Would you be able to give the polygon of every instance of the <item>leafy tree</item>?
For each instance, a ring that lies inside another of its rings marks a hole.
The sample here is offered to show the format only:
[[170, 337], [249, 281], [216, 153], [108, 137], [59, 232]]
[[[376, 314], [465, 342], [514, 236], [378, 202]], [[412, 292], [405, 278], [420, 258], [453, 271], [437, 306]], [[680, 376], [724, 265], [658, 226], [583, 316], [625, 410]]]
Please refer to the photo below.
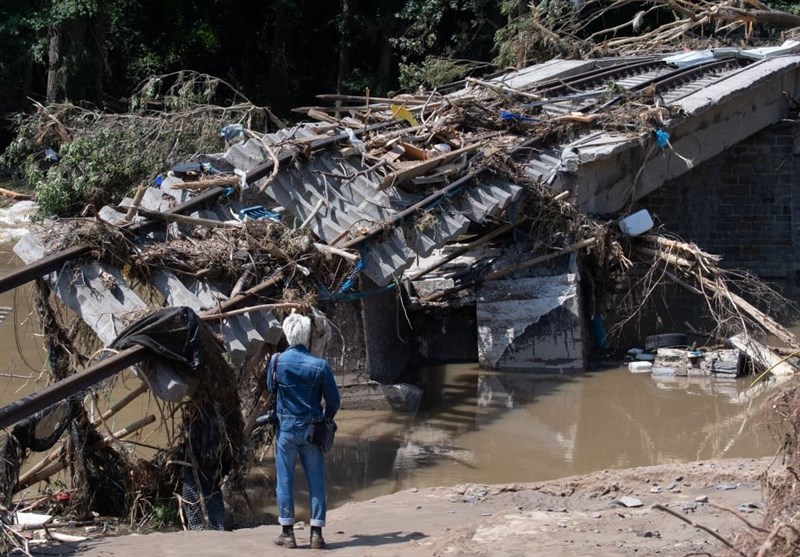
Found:
[[[421, 85], [439, 86], [460, 72], [453, 72], [454, 66], [449, 64], [450, 71], [444, 71], [444, 66], [436, 61], [448, 59], [465, 61], [476, 60], [488, 60], [493, 46], [493, 36], [501, 21], [500, 3], [487, 0], [407, 0], [398, 15], [399, 20], [405, 24], [405, 30], [392, 41], [400, 54], [399, 77], [401, 86], [409, 90]], [[473, 65], [461, 63], [462, 67], [470, 69]]]

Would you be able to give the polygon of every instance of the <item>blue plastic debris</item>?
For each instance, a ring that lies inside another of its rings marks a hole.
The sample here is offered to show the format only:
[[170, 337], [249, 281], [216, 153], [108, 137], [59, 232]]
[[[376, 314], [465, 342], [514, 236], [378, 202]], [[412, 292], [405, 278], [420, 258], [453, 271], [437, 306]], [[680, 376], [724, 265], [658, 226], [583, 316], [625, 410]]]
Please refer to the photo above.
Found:
[[532, 121], [533, 118], [503, 110], [500, 114], [501, 119], [509, 121], [514, 121], [521, 122]]
[[276, 221], [280, 221], [280, 214], [276, 212], [271, 211], [260, 205], [257, 205], [241, 209], [238, 214], [241, 220], [258, 220], [267, 219]]
[[244, 134], [244, 129], [242, 124], [230, 124], [225, 126], [220, 130], [219, 135], [229, 142]]
[[159, 188], [162, 184], [164, 180], [164, 177], [160, 174], [154, 178], [153, 183], [156, 188]]
[[660, 129], [655, 130], [656, 143], [662, 148], [669, 146], [670, 134], [666, 130]]

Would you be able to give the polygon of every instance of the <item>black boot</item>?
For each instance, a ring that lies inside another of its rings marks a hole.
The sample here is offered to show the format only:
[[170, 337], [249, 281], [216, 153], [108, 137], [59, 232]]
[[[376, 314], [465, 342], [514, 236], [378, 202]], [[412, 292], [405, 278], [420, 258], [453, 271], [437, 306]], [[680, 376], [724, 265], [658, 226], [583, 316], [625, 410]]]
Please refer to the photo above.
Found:
[[274, 544], [280, 546], [288, 548], [296, 548], [297, 546], [293, 530], [293, 526], [289, 525], [290, 526], [283, 526], [283, 530], [279, 537], [273, 540]]
[[312, 549], [325, 549], [325, 543], [324, 539], [322, 535], [322, 531], [321, 527], [311, 526], [311, 536], [310, 541]]

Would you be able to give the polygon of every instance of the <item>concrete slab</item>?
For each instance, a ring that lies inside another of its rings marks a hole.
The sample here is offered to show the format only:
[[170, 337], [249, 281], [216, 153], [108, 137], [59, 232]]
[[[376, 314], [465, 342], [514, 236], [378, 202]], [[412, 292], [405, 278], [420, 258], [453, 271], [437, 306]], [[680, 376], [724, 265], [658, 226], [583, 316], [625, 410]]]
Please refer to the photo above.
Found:
[[586, 369], [586, 360], [583, 327], [578, 292], [578, 276], [571, 273], [564, 275], [489, 282], [483, 285], [478, 292], [477, 313], [479, 362], [482, 367], [507, 370], [576, 371]]
[[559, 173], [556, 178], [557, 189], [569, 189], [576, 192], [576, 203], [581, 210], [590, 213], [612, 213], [619, 210], [632, 199], [636, 200], [654, 191], [667, 181], [675, 178], [757, 132], [787, 117], [789, 113], [789, 103], [784, 92], [800, 91], [800, 56], [794, 55], [764, 60], [725, 75], [720, 80], [684, 97], [669, 102], [683, 109], [685, 116], [669, 130], [671, 148], [660, 149], [646, 136], [608, 135], [603, 141], [591, 145], [575, 143], [581, 163], [575, 173]]

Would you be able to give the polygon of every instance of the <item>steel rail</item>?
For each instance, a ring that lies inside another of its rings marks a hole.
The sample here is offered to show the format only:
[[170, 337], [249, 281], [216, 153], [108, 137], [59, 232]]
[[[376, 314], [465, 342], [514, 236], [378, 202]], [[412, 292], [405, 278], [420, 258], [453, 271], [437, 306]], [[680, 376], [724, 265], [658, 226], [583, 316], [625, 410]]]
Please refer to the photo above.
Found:
[[633, 62], [603, 68], [599, 68], [557, 80], [552, 80], [538, 84], [532, 91], [535, 94], [551, 95], [561, 91], [578, 90], [582, 91], [604, 83], [611, 79], [621, 76], [627, 76], [653, 69], [663, 65], [661, 59], [648, 59], [643, 61]]
[[[61, 268], [65, 261], [87, 254], [92, 248], [85, 245], [77, 245], [44, 257], [11, 272], [0, 279], [0, 294]], [[211, 200], [215, 199], [223, 192], [223, 188], [214, 188], [164, 212], [170, 214], [178, 214], [195, 208]], [[157, 221], [148, 221], [143, 223], [133, 225], [129, 227], [119, 229], [136, 238], [150, 231], [161, 223]]]
[[[5, 428], [42, 410], [60, 401], [84, 390], [141, 361], [147, 353], [147, 348], [139, 346], [124, 350], [85, 369], [1, 408], [0, 409], [0, 428]], [[277, 285], [284, 276], [280, 272], [267, 280], [210, 310], [199, 315], [205, 322], [221, 319], [220, 314], [236, 308], [258, 296], [261, 292]]]
[[632, 87], [625, 89], [624, 93], [613, 97], [606, 102], [593, 108], [592, 113], [601, 111], [615, 104], [631, 93], [643, 91], [649, 87], [653, 87], [653, 94], [663, 94], [666, 89], [673, 88], [684, 84], [704, 75], [716, 70], [735, 65], [740, 67], [741, 63], [738, 59], [731, 58], [727, 59], [717, 60], [701, 64], [684, 68], [680, 68], [663, 75], [658, 76], [641, 82]]
[[[0, 278], [0, 293], [10, 290], [49, 273], [60, 269], [65, 261], [85, 255], [92, 249], [88, 246], [81, 245], [71, 247], [40, 259], [17, 269]], [[215, 199], [223, 192], [224, 188], [216, 187], [194, 197], [187, 201], [163, 212], [167, 214], [179, 214], [193, 209]], [[247, 174], [245, 179], [247, 183], [251, 185], [263, 178], [272, 171], [276, 160], [270, 159], [259, 165]], [[138, 237], [163, 224], [159, 221], [149, 221], [119, 229], [133, 237]], [[309, 150], [315, 150], [348, 139], [350, 134], [344, 132], [330, 137], [318, 139], [309, 144]], [[380, 129], [395, 124], [395, 119], [370, 125], [354, 132], [357, 137], [366, 132]], [[279, 164], [285, 162], [298, 155], [298, 152], [292, 151], [281, 154], [276, 158]]]

